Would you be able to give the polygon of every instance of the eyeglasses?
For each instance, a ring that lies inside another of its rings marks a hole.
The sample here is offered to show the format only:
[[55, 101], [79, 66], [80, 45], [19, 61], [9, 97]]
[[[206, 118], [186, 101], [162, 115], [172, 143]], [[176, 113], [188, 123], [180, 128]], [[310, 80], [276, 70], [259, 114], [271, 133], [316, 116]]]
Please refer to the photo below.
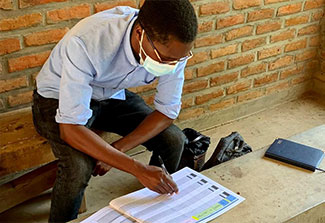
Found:
[[[149, 36], [146, 31], [146, 35], [149, 41], [149, 42], [153, 49], [156, 55], [160, 61], [160, 63], [173, 65], [179, 62], [181, 62], [191, 58], [193, 55], [192, 51], [189, 52], [189, 55], [188, 55], [177, 60], [169, 61], [164, 61], [162, 60], [160, 55], [158, 51], [154, 45], [152, 40], [151, 40]], [[145, 31], [143, 27], [141, 26], [143, 30], [144, 31]]]

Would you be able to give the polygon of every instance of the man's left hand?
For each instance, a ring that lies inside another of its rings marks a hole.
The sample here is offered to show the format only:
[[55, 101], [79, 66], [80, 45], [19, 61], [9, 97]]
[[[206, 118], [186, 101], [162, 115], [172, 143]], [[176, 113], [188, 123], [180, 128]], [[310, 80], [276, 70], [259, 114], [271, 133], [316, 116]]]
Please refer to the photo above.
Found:
[[112, 167], [103, 162], [102, 162], [98, 160], [96, 164], [96, 166], [93, 171], [92, 175], [95, 176], [99, 176], [97, 175], [101, 176], [105, 175]]

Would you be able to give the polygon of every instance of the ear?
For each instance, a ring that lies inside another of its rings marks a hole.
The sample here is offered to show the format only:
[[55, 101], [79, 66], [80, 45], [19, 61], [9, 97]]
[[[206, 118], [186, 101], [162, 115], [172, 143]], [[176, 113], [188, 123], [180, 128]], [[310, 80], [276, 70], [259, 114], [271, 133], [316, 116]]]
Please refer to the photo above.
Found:
[[141, 35], [143, 30], [141, 26], [139, 25], [141, 24], [136, 24], [135, 28], [134, 26], [135, 36], [138, 41], [142, 40], [141, 39]]

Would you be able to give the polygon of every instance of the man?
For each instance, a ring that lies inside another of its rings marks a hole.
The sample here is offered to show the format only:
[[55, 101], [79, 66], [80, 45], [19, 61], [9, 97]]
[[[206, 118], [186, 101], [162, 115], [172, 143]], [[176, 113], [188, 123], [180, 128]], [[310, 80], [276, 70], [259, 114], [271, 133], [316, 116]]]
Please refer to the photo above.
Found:
[[[168, 173], [161, 169], [158, 157], [160, 156], [169, 172], [175, 172], [179, 163], [184, 143], [184, 136], [181, 130], [172, 124], [179, 113], [181, 105], [181, 95], [184, 78], [184, 69], [187, 59], [192, 56], [191, 51], [197, 32], [197, 21], [193, 7], [188, 0], [167, 1], [163, 0], [146, 0], [140, 11], [127, 7], [119, 7], [98, 13], [82, 20], [68, 32], [56, 46], [37, 77], [37, 91], [34, 91], [33, 108], [33, 115], [35, 127], [40, 134], [48, 139], [54, 153], [59, 160], [57, 176], [52, 195], [50, 222], [64, 222], [76, 218], [84, 192], [91, 175], [104, 175], [112, 166], [135, 176], [146, 187], [161, 194], [178, 192], [177, 186]], [[124, 89], [151, 83], [158, 78], [157, 91], [154, 102], [155, 110], [147, 106], [140, 96]], [[141, 144], [153, 152], [149, 165], [142, 164], [123, 153]], [[117, 133], [123, 137], [109, 145], [92, 130], [97, 130]]]

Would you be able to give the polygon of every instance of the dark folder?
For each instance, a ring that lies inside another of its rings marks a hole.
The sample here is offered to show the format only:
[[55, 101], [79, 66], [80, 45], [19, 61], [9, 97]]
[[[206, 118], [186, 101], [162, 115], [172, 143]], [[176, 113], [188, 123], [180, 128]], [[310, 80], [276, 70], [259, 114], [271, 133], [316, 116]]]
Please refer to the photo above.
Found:
[[279, 138], [274, 141], [270, 147], [266, 150], [265, 156], [271, 158], [291, 164], [313, 171], [319, 167], [320, 163], [324, 157], [324, 151], [308, 146], [294, 142], [284, 139]]

